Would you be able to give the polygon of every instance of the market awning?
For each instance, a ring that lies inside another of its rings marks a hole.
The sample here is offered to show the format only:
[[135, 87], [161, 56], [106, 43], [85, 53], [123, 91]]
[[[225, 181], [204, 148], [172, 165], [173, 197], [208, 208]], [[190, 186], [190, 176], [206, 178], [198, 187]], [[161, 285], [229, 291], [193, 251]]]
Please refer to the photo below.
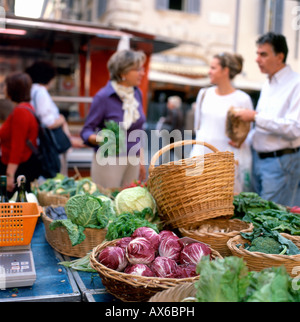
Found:
[[132, 44], [133, 48], [138, 44], [143, 44], [151, 47], [151, 53], [158, 52], [176, 47], [179, 44], [173, 40], [159, 37], [155, 35], [143, 33], [133, 30], [124, 30], [117, 28], [111, 28], [105, 25], [67, 21], [58, 21], [39, 19], [24, 18], [12, 16], [5, 17], [5, 28], [0, 29], [0, 47], [2, 53], [11, 53], [17, 50], [22, 51], [25, 55], [33, 54], [40, 55], [43, 50], [48, 53], [76, 53], [89, 43], [90, 39], [96, 39], [100, 40], [101, 48], [107, 48], [110, 50], [115, 50], [120, 39], [125, 36], [129, 37]]

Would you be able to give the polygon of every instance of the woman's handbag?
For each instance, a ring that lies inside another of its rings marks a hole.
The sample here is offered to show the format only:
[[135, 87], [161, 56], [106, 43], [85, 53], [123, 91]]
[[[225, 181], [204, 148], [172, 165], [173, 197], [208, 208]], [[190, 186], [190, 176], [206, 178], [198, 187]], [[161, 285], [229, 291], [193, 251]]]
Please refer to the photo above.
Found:
[[51, 132], [53, 136], [53, 139], [55, 143], [57, 150], [59, 154], [64, 153], [72, 146], [69, 138], [63, 130], [62, 126], [58, 128], [52, 129], [51, 128]]

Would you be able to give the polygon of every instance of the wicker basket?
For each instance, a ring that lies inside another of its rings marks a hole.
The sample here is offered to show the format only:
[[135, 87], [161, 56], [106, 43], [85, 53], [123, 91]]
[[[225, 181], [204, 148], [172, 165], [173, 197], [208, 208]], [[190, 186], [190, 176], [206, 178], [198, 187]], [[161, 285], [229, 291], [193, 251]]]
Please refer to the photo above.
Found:
[[[200, 276], [189, 278], [176, 279], [168, 278], [145, 277], [118, 272], [108, 268], [97, 261], [99, 253], [108, 246], [114, 246], [118, 240], [113, 240], [115, 241], [106, 242], [94, 248], [90, 256], [90, 261], [92, 268], [96, 270], [102, 280], [103, 285], [105, 286], [108, 292], [124, 302], [140, 302], [147, 301], [154, 295], [159, 292], [172, 287], [186, 283], [190, 283], [198, 279]], [[222, 258], [218, 251], [212, 250], [212, 258]]]
[[64, 195], [54, 194], [49, 192], [41, 191], [38, 190], [37, 195], [38, 200], [40, 205], [43, 207], [45, 207], [53, 205], [65, 205], [69, 199], [69, 195]]
[[[242, 238], [240, 234], [230, 239], [227, 243], [228, 247], [234, 256], [242, 257], [245, 261], [250, 271], [260, 271], [266, 268], [271, 267], [285, 266], [286, 270], [290, 275], [295, 277], [297, 271], [293, 273], [293, 270], [300, 267], [300, 255], [295, 255], [291, 256], [285, 255], [280, 255], [266, 254], [258, 252], [251, 252], [244, 249], [243, 246], [237, 247], [237, 245], [242, 245], [245, 243], [251, 243], [247, 240]], [[298, 247], [300, 246], [299, 239], [290, 236], [287, 238], [295, 243]]]
[[80, 258], [85, 256], [96, 246], [103, 242], [106, 236], [107, 230], [105, 229], [95, 229], [87, 228], [83, 231], [87, 238], [83, 242], [76, 246], [72, 246], [67, 230], [63, 227], [59, 227], [52, 231], [49, 227], [53, 220], [43, 213], [42, 214], [42, 218], [45, 228], [45, 234], [47, 242], [58, 252], [64, 255], [72, 257]]
[[163, 302], [167, 303], [182, 302], [184, 299], [189, 298], [194, 298], [196, 295], [197, 291], [195, 287], [194, 283], [184, 283], [186, 284], [179, 285], [160, 292], [156, 294], [152, 297], [150, 298], [149, 302]]
[[[205, 220], [218, 217], [227, 216], [232, 217], [234, 213], [233, 199], [234, 195], [234, 183], [235, 169], [234, 154], [230, 152], [220, 152], [214, 147], [204, 142], [200, 142], [192, 140], [180, 141], [167, 146], [156, 153], [152, 158], [149, 170], [148, 188], [155, 199], [160, 213], [165, 224], [175, 228], [198, 227], [199, 223]], [[191, 144], [198, 144], [206, 147], [214, 152], [197, 157], [189, 158], [176, 162], [172, 162], [155, 167], [156, 162], [162, 154], [176, 147]]]
[[[220, 253], [224, 257], [232, 255], [227, 245], [227, 241], [237, 235], [241, 232], [251, 232], [253, 229], [253, 224], [250, 224], [237, 219], [220, 219], [218, 218], [205, 221], [196, 229], [190, 229], [180, 228], [179, 230], [182, 235], [205, 243], [209, 245]], [[207, 225], [213, 229], [215, 227], [219, 229], [225, 230], [225, 232], [210, 232], [201, 230]]]

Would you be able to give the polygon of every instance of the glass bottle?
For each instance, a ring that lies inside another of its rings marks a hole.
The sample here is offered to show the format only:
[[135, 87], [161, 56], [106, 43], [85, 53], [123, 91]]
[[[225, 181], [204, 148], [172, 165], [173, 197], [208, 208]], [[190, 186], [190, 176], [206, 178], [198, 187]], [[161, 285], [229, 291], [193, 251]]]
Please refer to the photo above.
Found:
[[18, 192], [16, 202], [28, 202], [26, 196], [26, 190], [25, 186], [26, 182], [26, 179], [24, 175], [20, 175], [22, 176], [18, 176], [17, 179]]
[[1, 203], [5, 203], [9, 202], [9, 199], [7, 193], [7, 177], [5, 176], [1, 176], [0, 179], [0, 201]]

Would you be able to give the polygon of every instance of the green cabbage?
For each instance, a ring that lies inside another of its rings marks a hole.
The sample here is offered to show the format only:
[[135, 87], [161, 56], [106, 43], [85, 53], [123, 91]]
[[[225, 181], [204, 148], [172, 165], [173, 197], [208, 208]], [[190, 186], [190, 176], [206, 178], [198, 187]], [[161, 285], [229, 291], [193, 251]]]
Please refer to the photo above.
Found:
[[65, 227], [69, 235], [72, 246], [77, 245], [84, 241], [86, 237], [84, 233], [84, 229], [87, 228], [103, 229], [107, 227], [108, 224], [111, 217], [115, 215], [115, 212], [110, 201], [103, 201], [98, 198], [88, 194], [82, 195], [80, 194], [70, 198], [66, 204], [65, 207], [66, 214], [68, 219], [62, 220], [57, 220], [53, 221], [50, 225], [50, 229], [53, 230], [59, 227]]
[[153, 197], [150, 192], [146, 188], [138, 186], [139, 187], [128, 188], [123, 190], [116, 196], [115, 203], [118, 216], [123, 213], [132, 213], [135, 211], [142, 212], [146, 208], [151, 208], [154, 215], [156, 212], [156, 203]]

